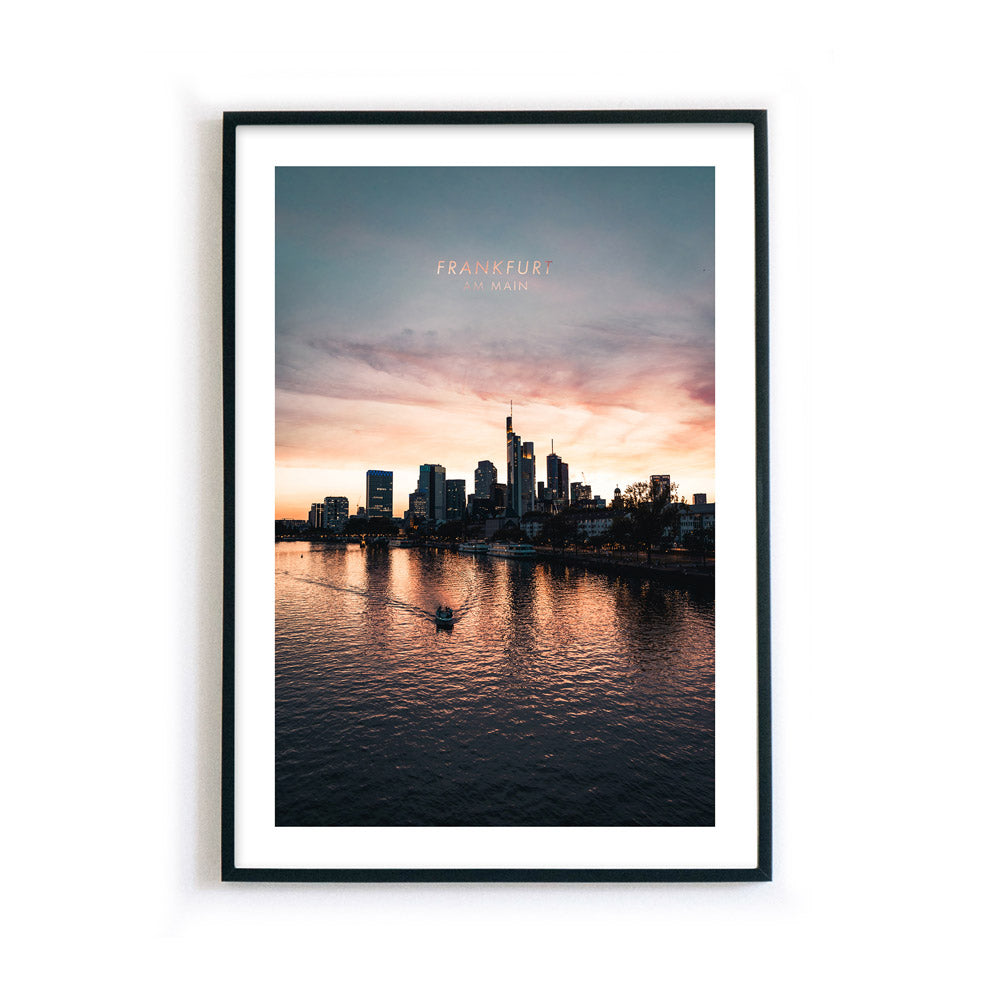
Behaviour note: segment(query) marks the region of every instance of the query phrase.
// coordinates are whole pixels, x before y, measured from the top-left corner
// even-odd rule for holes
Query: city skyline
[[[544,454],[553,439],[573,481],[585,481],[602,497],[666,469],[685,495],[714,492],[714,178],[710,168],[279,168],[276,173],[276,517],[301,519],[318,498],[346,495],[352,508],[364,503],[366,470],[376,468],[394,473],[393,516],[402,516],[422,465],[437,462],[470,485],[480,461],[492,462],[503,482],[508,462],[502,421],[513,402],[515,431],[524,443],[534,442],[535,480],[544,479]],[[476,290],[461,272],[466,261],[497,266],[502,250],[527,287],[515,292]]]
[[[491,494],[486,488],[480,489],[479,468],[476,473],[476,490],[470,493],[466,487],[466,480],[455,477],[446,478],[447,468],[438,464],[423,464],[420,469],[416,489],[408,494],[403,516],[391,515],[396,521],[414,513],[422,519],[430,518],[434,507],[434,521],[442,523],[462,519],[466,509],[475,499],[487,499]],[[559,482],[546,488],[547,499],[543,505],[540,499],[542,490],[551,478],[551,466],[548,478],[536,480],[537,495],[533,497],[531,510],[523,510],[519,516],[537,511],[551,513],[547,505],[550,499],[573,505],[581,501],[600,501],[610,509],[612,500],[619,491],[618,486],[607,498],[595,492],[590,484],[579,480],[569,481],[567,464],[556,454],[551,453],[546,457],[554,462]],[[340,530],[349,517],[350,498],[343,496],[326,496],[322,502],[311,502],[307,520],[312,526],[314,515],[319,515],[323,528],[335,527]],[[635,481],[648,486],[652,497],[671,492],[671,477],[667,474],[650,474],[646,479]],[[355,505],[356,514],[366,517],[387,517],[385,510],[372,504],[369,493],[368,503]],[[693,493],[689,499],[686,495],[677,499],[690,505],[714,503],[714,496],[710,502],[706,493]],[[372,475],[389,476],[387,487],[391,496],[394,490],[393,473],[369,469],[365,475],[369,482]],[[492,474],[489,482],[509,490],[510,483],[499,482],[491,462],[479,462],[480,467],[488,465]],[[436,496],[441,488],[433,482],[445,484],[444,517],[439,502],[432,505],[431,498]],[[299,521],[296,516],[275,517],[281,521]],[[334,518],[339,518],[336,525],[329,523]]]

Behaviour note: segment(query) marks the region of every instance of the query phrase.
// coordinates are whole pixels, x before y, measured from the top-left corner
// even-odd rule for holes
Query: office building
[[[481,521],[494,516],[494,504],[492,498],[484,498],[472,494],[469,498],[468,510],[470,519],[476,521]]]
[[[446,484],[446,506],[445,517],[447,521],[461,520],[465,511],[466,499],[466,484],[464,479],[447,479]]]
[[[490,498],[493,486],[497,483],[497,471],[495,465],[490,461],[484,460],[479,462],[475,474],[475,496],[486,499]]]
[[[692,499],[692,503],[695,505],[707,505],[707,493],[694,493]]]
[[[521,515],[527,513],[534,509],[535,454],[533,442],[522,442],[521,449],[521,475],[520,482],[521,504]]]
[[[326,497],[323,505],[322,526],[324,530],[333,531],[343,531],[349,516],[349,502],[347,497]]]
[[[324,505],[321,503],[312,503],[308,517],[308,523],[309,527],[319,529],[323,527],[323,515]]]
[[[570,497],[571,503],[576,504],[584,500],[590,500],[592,491],[590,486],[581,482],[574,482],[570,484]]]
[[[368,470],[366,474],[366,502],[367,514],[369,518],[380,517],[392,518],[393,514],[393,475],[392,471],[376,470]]]
[[[554,453],[554,441],[552,445],[553,449],[546,459],[546,485],[549,492],[549,499],[555,502],[559,497],[560,470],[561,457]]]
[[[491,495],[493,509],[495,517],[502,517],[508,505],[509,496],[506,484],[495,483]]]
[[[419,489],[409,494],[408,498],[409,504],[408,512],[410,523],[414,523],[426,520],[428,515],[428,497],[425,491]]]
[[[427,494],[428,502],[428,521],[439,522],[446,520],[446,471],[444,466],[433,464],[424,464],[420,466],[418,488]]]
[[[671,481],[669,475],[651,475],[650,480],[651,498],[655,499],[664,492],[669,499],[671,490]]]
[[[546,484],[551,502],[556,506],[564,506],[569,502],[570,496],[569,473],[568,464],[562,461],[560,456],[554,452],[554,441],[552,445],[553,450],[546,458]]]

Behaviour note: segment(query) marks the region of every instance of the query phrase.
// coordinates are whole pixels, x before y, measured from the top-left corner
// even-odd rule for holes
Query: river
[[[624,825],[709,826],[714,824],[714,602],[710,596],[652,581],[538,562],[419,549],[367,549],[281,541],[276,551],[276,821],[278,826],[620,826]],[[454,627],[438,629],[433,610],[446,603],[456,611]]]

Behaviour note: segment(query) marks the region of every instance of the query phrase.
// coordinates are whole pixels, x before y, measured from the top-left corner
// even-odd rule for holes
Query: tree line
[[[672,483],[669,493],[665,490],[654,494],[648,480],[629,484],[611,505],[612,523],[607,530],[596,536],[584,537],[578,520],[578,509],[572,506],[554,515],[543,524],[539,541],[557,548],[583,545],[596,548],[623,548],[627,550],[645,552],[649,562],[655,548],[680,546],[704,556],[714,552],[714,529],[702,527],[682,533],[681,518],[687,507],[676,483]]]

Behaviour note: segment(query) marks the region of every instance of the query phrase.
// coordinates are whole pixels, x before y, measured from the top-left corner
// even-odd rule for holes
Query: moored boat
[[[458,547],[458,552],[469,553],[486,553],[488,550],[488,546],[486,542],[483,542],[467,542],[461,543]]]
[[[489,546],[489,554],[509,558],[533,558],[536,554],[536,550],[531,544],[516,542],[514,543],[494,543]]]

